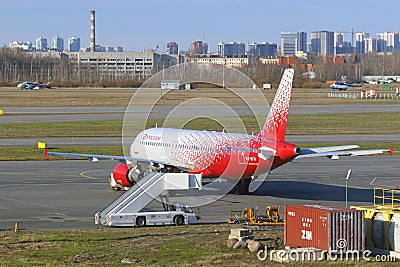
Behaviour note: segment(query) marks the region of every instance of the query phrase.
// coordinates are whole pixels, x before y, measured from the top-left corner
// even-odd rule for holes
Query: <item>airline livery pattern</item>
[[[294,74],[294,69],[287,69],[284,73],[281,82],[274,99],[273,104],[270,111],[266,121],[265,126],[260,133],[261,137],[268,139],[275,139],[275,133],[276,135],[276,139],[283,142],[284,138],[286,129],[286,125],[288,117],[288,113],[291,95],[292,82]]]
[[[260,139],[256,136],[241,134],[235,134],[216,132],[184,130],[168,129],[162,129],[162,135],[178,135],[178,142],[174,149],[171,150],[170,156],[166,155],[166,158],[170,158],[172,165],[183,165],[188,167],[192,173],[202,173],[206,177],[217,177],[222,176],[230,178],[240,178],[242,175],[234,174],[230,174],[227,167],[234,165],[240,165],[244,176],[247,171],[254,172],[254,168],[259,164],[256,150],[260,145]],[[254,166],[246,168],[246,164]],[[165,149],[164,153],[169,152]]]
[[[149,158],[175,166],[181,166],[188,169],[192,173],[202,173],[204,177],[223,177],[229,179],[247,179],[267,172],[293,159],[299,152],[298,146],[284,141],[294,70],[287,69],[283,76],[264,127],[258,135],[236,134],[220,132],[198,131],[181,129],[159,128],[148,129],[141,133],[143,137],[138,136],[131,147],[131,154],[143,158]],[[144,140],[157,140],[156,143],[143,141]]]
[[[249,177],[254,174],[256,168],[260,168],[260,163],[259,156],[261,144],[261,139],[257,136],[241,134],[187,130],[163,128],[153,128],[145,131],[146,134],[156,135],[161,136],[160,142],[134,142],[131,148],[133,154],[140,157],[149,157],[158,161],[162,161],[173,166],[181,166],[188,169],[192,173],[203,173],[203,177],[218,177],[223,176],[224,178],[237,179],[244,177]],[[177,136],[175,144],[168,142],[168,137]],[[266,161],[262,163],[268,163],[263,169],[271,164]]]

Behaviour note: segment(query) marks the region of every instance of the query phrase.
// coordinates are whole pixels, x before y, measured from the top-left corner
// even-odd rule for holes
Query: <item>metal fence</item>
[[[356,100],[357,99],[372,99],[389,100],[400,99],[400,95],[399,94],[391,93],[378,93],[375,95],[368,96],[364,97],[362,97],[360,93],[356,93],[338,92],[330,92],[332,93],[328,93],[328,98],[343,98]]]

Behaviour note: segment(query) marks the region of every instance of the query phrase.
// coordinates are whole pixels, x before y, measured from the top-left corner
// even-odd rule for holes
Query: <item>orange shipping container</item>
[[[285,245],[292,247],[315,248],[333,252],[358,251],[363,251],[365,248],[365,234],[364,215],[363,211],[359,211],[354,209],[348,209],[315,205],[285,205]]]

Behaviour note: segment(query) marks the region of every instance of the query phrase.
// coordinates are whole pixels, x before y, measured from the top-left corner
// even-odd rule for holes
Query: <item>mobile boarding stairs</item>
[[[169,173],[151,172],[146,175],[135,184],[131,188],[121,195],[101,211],[95,214],[95,223],[112,226],[111,218],[116,215],[129,214],[137,214],[152,201],[161,195],[165,195],[169,190],[178,190],[201,189],[202,183],[202,178],[201,174],[175,173]]]

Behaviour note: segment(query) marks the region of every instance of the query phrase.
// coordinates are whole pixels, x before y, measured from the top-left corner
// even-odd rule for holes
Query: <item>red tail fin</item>
[[[283,141],[285,137],[286,127],[287,120],[291,94],[292,84],[294,73],[294,69],[286,69],[283,75],[279,86],[274,99],[268,116],[264,126],[260,134],[261,138],[271,139],[281,141]]]

